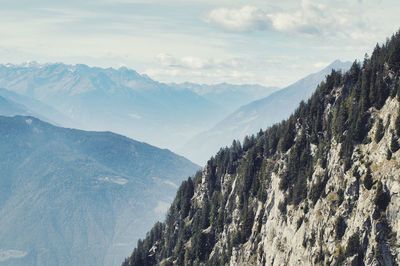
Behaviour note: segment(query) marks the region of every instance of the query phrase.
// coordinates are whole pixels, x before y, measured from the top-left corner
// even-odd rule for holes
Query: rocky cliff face
[[[243,145],[235,141],[230,148],[223,149],[214,157],[209,160],[203,172],[182,184],[170,209],[165,222],[156,224],[146,238],[139,242],[131,257],[125,260],[124,265],[361,265],[398,265],[400,261],[400,141],[400,33],[384,45],[376,47],[371,58],[366,58],[362,65],[356,62],[346,74],[333,71],[319,87],[307,103],[301,103],[295,113],[287,120],[243,141]]]
[[[286,194],[279,190],[280,172],[272,174],[270,185],[267,189],[267,200],[263,202],[256,200],[252,201],[255,211],[255,219],[249,239],[244,244],[233,249],[232,256],[229,261],[231,265],[306,265],[315,264],[362,265],[361,261],[367,265],[397,265],[400,261],[400,247],[399,242],[400,222],[400,153],[395,153],[390,160],[386,160],[386,154],[391,141],[391,133],[394,123],[394,117],[390,115],[398,112],[400,102],[390,98],[380,111],[372,110],[372,116],[376,119],[381,118],[385,121],[391,121],[380,143],[373,143],[357,145],[352,155],[353,167],[346,172],[340,158],[340,146],[334,140],[328,155],[326,170],[316,164],[312,180],[307,182],[307,190],[310,191],[320,175],[326,174],[330,177],[321,192],[322,196],[312,208],[309,201],[302,202],[299,206],[288,205],[286,215],[282,215],[279,209],[279,202],[284,202]],[[389,196],[390,202],[385,210],[377,206],[376,199],[380,182],[384,192]],[[224,228],[223,237],[216,243],[222,246],[227,242],[229,234],[238,229],[239,224],[234,222]],[[374,185],[368,190],[364,184],[369,164]],[[343,218],[344,232],[342,237],[338,235],[337,220]],[[238,220],[239,210],[236,206],[233,210],[233,221]],[[355,246],[356,252],[350,252],[352,240],[356,236]],[[374,127],[369,133],[369,137],[373,138],[376,129]],[[280,160],[278,164],[285,168],[285,160]],[[360,178],[353,172],[357,168]]]

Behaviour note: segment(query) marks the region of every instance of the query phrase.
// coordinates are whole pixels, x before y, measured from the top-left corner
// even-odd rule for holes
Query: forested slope
[[[400,261],[400,166],[399,142],[400,132],[400,32],[384,44],[376,46],[371,57],[366,56],[364,62],[355,62],[347,73],[334,71],[322,82],[309,100],[301,104],[290,118],[244,140],[242,144],[235,140],[230,148],[221,149],[207,164],[204,170],[182,184],[164,222],[155,224],[145,239],[140,241],[130,257],[122,265],[319,265],[398,265]]]
[[[171,202],[176,191],[176,186],[186,177],[194,173],[199,167],[188,160],[171,152],[109,132],[91,132],[57,127],[32,117],[20,116],[10,117],[0,116],[0,264],[9,266],[18,265],[42,266],[65,265],[118,265],[137,240],[145,235],[145,231],[151,229],[151,224],[164,216],[165,208]]]

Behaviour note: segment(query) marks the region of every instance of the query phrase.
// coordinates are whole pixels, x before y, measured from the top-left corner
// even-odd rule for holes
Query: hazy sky
[[[0,63],[21,63],[27,61],[49,62],[82,63],[94,66],[111,67],[127,66],[160,81],[171,82],[191,81],[201,83],[229,82],[234,83],[257,83],[274,86],[284,86],[311,72],[315,72],[336,59],[346,60],[363,59],[365,52],[370,52],[377,42],[382,42],[400,28],[400,5],[397,0],[284,0],[276,1],[262,0],[146,0],[12,0],[0,0]]]

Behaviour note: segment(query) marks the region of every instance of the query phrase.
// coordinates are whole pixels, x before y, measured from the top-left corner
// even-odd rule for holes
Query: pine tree
[[[387,160],[391,160],[392,156],[392,153],[390,149],[387,149],[386,158]]]
[[[393,46],[391,47],[388,61],[389,67],[395,71],[399,71],[400,69],[400,44],[398,41],[394,41],[393,44]]]
[[[372,188],[373,184],[372,176],[370,168],[368,166],[367,172],[364,178],[364,187],[368,190],[370,190]]]
[[[377,124],[377,128],[375,134],[375,142],[378,143],[379,143],[381,139],[382,139],[384,135],[384,131],[383,120],[381,119],[379,119]]]
[[[390,148],[392,152],[393,153],[397,152],[399,150],[400,146],[398,142],[398,138],[392,133],[391,144],[390,143]]]
[[[342,239],[342,238],[345,233],[347,226],[347,225],[344,219],[341,215],[339,215],[336,220],[335,223],[336,240],[337,239]]]
[[[400,137],[400,109],[397,114],[397,117],[395,121],[395,129],[397,137]]]
[[[357,231],[349,238],[345,253],[346,253],[346,256],[349,257],[358,253],[359,253],[361,247],[360,242],[360,233]]]
[[[385,191],[384,190],[383,185],[381,181],[379,181],[378,184],[375,197],[374,202],[379,209],[380,210],[385,211],[390,201],[390,195]]]

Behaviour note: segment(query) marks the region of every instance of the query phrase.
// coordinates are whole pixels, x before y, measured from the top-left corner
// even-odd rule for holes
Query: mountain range
[[[238,86],[226,84],[212,85],[179,84],[169,85],[155,81],[145,75],[140,75],[136,71],[123,67],[118,69],[91,67],[84,65],[66,65],[61,63],[47,64],[30,63],[22,65],[0,65],[0,87],[14,93],[14,101],[23,105],[27,101],[19,102],[15,99],[16,95],[23,97],[29,97],[37,106],[39,101],[42,106],[33,111],[40,114],[50,122],[69,127],[73,127],[86,130],[106,130],[115,132],[162,147],[175,150],[201,130],[209,127],[230,113],[230,110],[248,102],[258,95],[267,95],[275,89],[254,85],[246,85]],[[232,100],[228,105],[216,100],[222,95],[228,99]],[[43,107],[45,105],[56,111],[52,112]],[[2,91],[2,97],[9,96]],[[32,102],[26,106],[33,108]]]
[[[258,85],[236,85],[223,83],[211,85],[190,83],[174,84],[166,84],[155,81],[130,69],[123,67],[119,69],[91,67],[84,65],[46,64],[31,63],[22,65],[0,65],[0,89],[0,95],[8,100],[24,106],[30,112],[18,112],[22,115],[32,115],[53,124],[87,130],[100,130],[111,131],[161,147],[168,148],[183,155],[201,165],[220,148],[230,144],[233,139],[241,140],[246,136],[281,120],[293,112],[297,104],[311,95],[320,81],[333,69],[347,69],[350,63],[336,61],[319,72],[312,74],[281,90],[275,87],[266,87]]]
[[[0,112],[2,115],[11,116],[18,114],[28,114],[29,112],[30,111],[26,109],[25,106],[20,105],[1,96],[0,97]]]
[[[171,152],[109,132],[91,132],[57,127],[30,116],[20,116],[10,117],[0,116],[0,264],[15,265],[118,265],[134,245],[139,237],[143,237],[151,224],[165,217],[165,212],[173,197],[180,182],[200,168],[186,159]]]
[[[309,98],[314,92],[320,82],[330,73],[332,69],[341,70],[347,70],[351,67],[351,62],[343,62],[336,60],[327,67],[316,73],[311,74],[289,86],[274,92],[264,98],[258,99],[240,107],[209,129],[198,134],[182,146],[183,147],[177,151],[188,158],[203,165],[206,161],[221,148],[230,145],[234,139],[242,141],[245,136],[252,134],[268,127],[288,117],[293,112],[300,102]]]
[[[50,106],[45,104],[40,101],[30,97],[25,96],[3,88],[0,88],[0,96],[9,103],[13,103],[14,107],[5,108],[4,103],[0,106],[0,115],[10,116],[17,115],[30,115],[41,119],[48,122],[59,125],[64,125],[66,126],[76,124],[69,117],[56,110],[56,109]],[[15,107],[17,105],[17,110]]]
[[[224,110],[229,114],[234,111],[239,107],[243,105],[247,104],[255,100],[263,98],[267,96],[273,92],[279,89],[278,87],[266,87],[256,84],[247,84],[237,85],[225,83],[215,84],[198,84],[187,82],[179,84],[172,83],[168,85],[176,89],[186,89],[190,90],[203,97],[209,101],[223,107]]]

